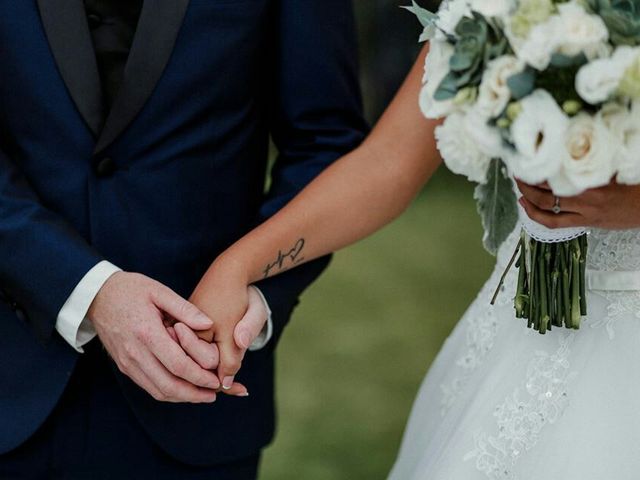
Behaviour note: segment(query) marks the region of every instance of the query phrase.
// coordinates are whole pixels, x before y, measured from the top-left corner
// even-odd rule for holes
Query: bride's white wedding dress
[[[616,231],[595,231],[589,235],[588,316],[578,331],[555,328],[544,336],[526,328],[526,321],[515,318],[512,302],[516,282],[515,269],[511,271],[496,306],[489,306],[490,298],[515,247],[518,236],[515,232],[501,249],[494,273],[444,345],[426,378],[417,397],[397,462],[391,474],[391,480],[479,480],[483,479],[536,480],[640,480],[640,230]]]

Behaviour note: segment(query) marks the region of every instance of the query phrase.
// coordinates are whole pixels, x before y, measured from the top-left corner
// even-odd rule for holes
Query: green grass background
[[[414,396],[421,381],[444,340],[488,276],[494,260],[482,250],[480,221],[476,214],[470,184],[441,170],[407,213],[380,233],[337,254],[329,270],[305,295],[278,349],[277,372],[277,391],[279,410],[279,430],[275,444],[266,450],[262,470],[262,480],[367,480],[384,479],[393,462]]]

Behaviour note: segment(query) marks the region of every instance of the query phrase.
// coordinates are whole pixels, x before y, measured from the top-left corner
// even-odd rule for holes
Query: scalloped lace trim
[[[519,219],[522,227],[532,239],[545,243],[558,243],[575,239],[587,232],[587,229],[583,228],[568,228],[550,229],[530,219],[520,204],[518,204]]]

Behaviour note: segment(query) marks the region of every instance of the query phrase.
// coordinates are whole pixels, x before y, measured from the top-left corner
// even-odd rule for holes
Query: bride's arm
[[[247,284],[278,274],[299,264],[322,256],[351,244],[378,230],[400,215],[409,205],[439,165],[441,160],[436,148],[434,130],[438,122],[425,119],[419,109],[418,101],[424,62],[428,47],[425,47],[397,95],[370,135],[358,149],[340,159],[318,177],[280,212],[237,242],[216,260],[203,280],[206,284],[208,274],[240,275]]]
[[[424,62],[428,47],[425,47],[401,89],[371,134],[358,149],[340,159],[318,177],[280,212],[234,244],[215,261],[200,281],[190,300],[215,321],[211,331],[197,334],[207,341],[215,340],[220,350],[219,376],[227,382],[239,369],[244,353],[263,328],[267,315],[263,304],[247,286],[339,249],[357,241],[380,229],[404,211],[439,165],[441,160],[436,148],[434,133],[437,122],[425,120],[418,105]],[[247,311],[242,319],[232,312]]]

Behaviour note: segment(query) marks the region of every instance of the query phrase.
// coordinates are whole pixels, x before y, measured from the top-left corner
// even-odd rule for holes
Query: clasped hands
[[[235,282],[217,275],[210,270],[199,283],[189,300],[184,299],[162,284],[141,274],[124,272],[115,273],[104,285],[92,303],[88,314],[104,346],[121,371],[157,400],[168,402],[212,403],[219,392],[241,397],[249,395],[246,387],[233,379],[240,369],[246,351],[261,332],[266,322],[268,313],[260,295],[255,289],[240,281]]]

